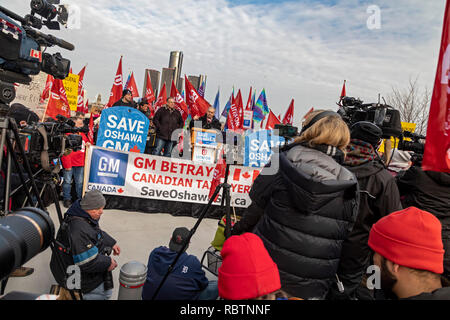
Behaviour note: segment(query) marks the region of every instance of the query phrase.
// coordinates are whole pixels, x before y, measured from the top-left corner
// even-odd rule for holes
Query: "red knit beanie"
[[[441,235],[442,231],[440,221],[432,214],[414,207],[409,208],[392,213],[384,217],[374,224],[371,230],[369,237],[368,245],[376,252],[387,259],[399,265],[414,269],[425,270],[438,274],[443,273],[443,262],[444,252],[442,239]]]
[[[232,236],[225,241],[221,254],[223,260],[218,272],[218,282],[219,296],[228,300],[240,300],[256,298],[273,292],[279,290],[281,286],[278,268],[269,255],[262,241],[257,235],[250,233],[246,233],[239,236]]]

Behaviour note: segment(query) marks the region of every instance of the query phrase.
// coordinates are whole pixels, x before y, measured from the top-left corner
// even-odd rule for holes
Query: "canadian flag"
[[[284,123],[282,124],[288,124],[292,125],[293,124],[294,108],[294,100],[293,98],[284,117],[282,122]]]
[[[280,124],[281,122],[275,115],[272,111],[273,110],[270,110],[268,118],[266,125],[266,129],[269,130],[270,130],[274,129],[276,124]]]
[[[40,62],[42,62],[42,52],[38,50],[31,49],[30,52],[30,57],[37,59],[39,59]]]
[[[192,84],[191,84],[186,75],[185,76],[185,84],[186,102],[190,110],[192,118],[193,117],[197,116],[201,117],[205,114],[210,106],[210,104],[202,97],[199,94]]]
[[[122,56],[121,56],[116,74],[110,95],[110,98],[106,106],[106,108],[111,107],[114,103],[120,99],[121,99],[123,90],[123,85],[122,64]]]
[[[156,100],[152,86],[151,80],[149,72],[147,72],[146,77],[146,90],[143,98],[146,99],[149,104]]]
[[[52,75],[48,74],[47,77],[46,84],[43,92],[40,98],[40,103],[44,103],[44,101],[48,98],[49,98],[50,91],[53,83],[54,79]]]
[[[166,87],[165,83],[163,83],[163,87],[161,89],[157,100],[156,101],[154,105],[154,113],[156,113],[160,107],[161,107],[166,103],[167,99]]]
[[[172,83],[170,97],[173,97],[175,100],[175,105],[176,109],[180,112],[184,122],[186,120],[189,114],[189,111],[187,106],[184,100],[181,95],[176,88],[176,87],[173,80]]]
[[[126,89],[130,89],[128,90],[132,91],[133,98],[137,98],[141,95],[139,95],[136,83],[134,76],[134,73],[132,72],[127,86]]]
[[[429,115],[424,155],[422,165],[423,170],[443,172],[450,172],[450,12],[450,0],[447,0],[443,26],[443,30],[438,63]]]

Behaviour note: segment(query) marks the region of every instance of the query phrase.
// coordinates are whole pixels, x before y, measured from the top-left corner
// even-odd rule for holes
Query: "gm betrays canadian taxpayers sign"
[[[125,196],[147,199],[207,204],[209,200],[209,193],[214,172],[215,165],[208,165],[183,159],[170,158],[130,152],[124,152],[93,146],[87,149],[86,171],[89,175],[86,187],[86,191],[97,189],[108,195]],[[262,169],[237,166],[231,166],[228,181],[231,185],[231,205],[235,207],[248,207],[251,203],[249,192],[254,181]],[[214,204],[220,206],[222,191]]]
[[[285,139],[282,137],[274,135],[273,134],[272,130],[259,130],[261,131],[256,131],[245,136],[245,147],[244,162],[244,166],[255,167],[264,167],[269,161],[272,154],[272,149],[279,146],[283,144]]]
[[[140,153],[144,153],[149,126],[149,120],[141,111],[128,107],[119,107],[121,106],[108,108],[102,111],[96,145],[107,148],[123,151],[130,151]]]

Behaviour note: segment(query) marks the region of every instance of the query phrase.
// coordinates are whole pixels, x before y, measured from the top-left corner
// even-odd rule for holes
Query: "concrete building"
[[[170,97],[170,94],[172,82],[175,78],[175,72],[176,72],[175,68],[163,68],[162,73],[161,79],[161,83],[160,90],[164,84],[165,82],[166,88],[167,97]]]

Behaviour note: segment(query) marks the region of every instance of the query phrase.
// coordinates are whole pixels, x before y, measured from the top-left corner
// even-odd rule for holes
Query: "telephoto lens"
[[[47,213],[37,208],[27,207],[19,210],[0,219],[0,280],[2,280],[17,268],[24,264],[39,253],[48,248],[54,238],[55,230],[53,222]]]

